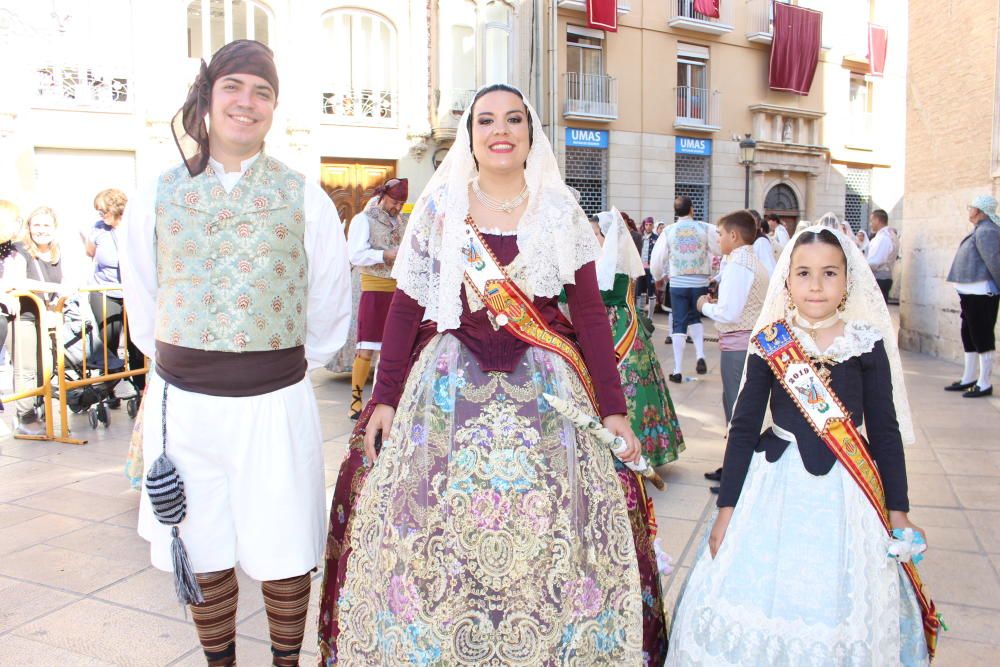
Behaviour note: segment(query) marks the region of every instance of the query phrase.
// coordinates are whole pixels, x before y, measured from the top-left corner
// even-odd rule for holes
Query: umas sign
[[[609,131],[605,130],[599,130],[567,127],[565,130],[565,143],[567,147],[578,147],[599,148],[604,149],[608,148]]]
[[[675,153],[689,155],[710,156],[712,153],[712,140],[688,137],[678,136],[675,139]]]

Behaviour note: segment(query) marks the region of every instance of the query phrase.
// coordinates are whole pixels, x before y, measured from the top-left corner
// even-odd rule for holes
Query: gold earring
[[[847,297],[847,293],[845,292],[837,307],[838,312],[842,312],[846,309]]]
[[[784,292],[786,307],[786,311],[790,311],[794,309],[794,304],[790,292],[786,284]]]

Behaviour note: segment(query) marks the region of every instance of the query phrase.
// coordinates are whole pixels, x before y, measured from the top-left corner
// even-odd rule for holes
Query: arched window
[[[202,58],[208,61],[213,53],[229,42],[240,39],[254,39],[267,45],[271,36],[273,15],[263,3],[252,0],[192,0],[187,6],[187,50],[189,58]]]
[[[324,54],[320,61],[325,64],[326,80],[322,87],[322,111],[325,117],[335,121],[371,125],[398,125],[397,79],[398,63],[396,29],[384,16],[359,9],[336,9],[325,14],[322,21]]]
[[[502,83],[509,83],[510,78],[511,50],[511,39],[513,28],[513,11],[507,3],[500,0],[493,0],[486,5],[484,12],[484,28],[485,36],[484,47],[483,84]]]
[[[506,0],[438,0],[438,60],[437,124],[451,127],[470,102],[475,90],[482,85],[497,83],[511,83],[513,78],[511,65],[515,48],[515,13],[513,5]]]

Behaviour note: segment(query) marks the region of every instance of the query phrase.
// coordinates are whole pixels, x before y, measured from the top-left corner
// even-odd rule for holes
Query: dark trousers
[[[97,321],[97,334],[101,336],[110,358],[117,355],[124,323],[123,312],[123,299],[109,296],[105,297],[100,292],[91,292],[90,297],[91,308]],[[144,361],[144,355],[132,342],[129,335],[126,340],[129,370],[134,370],[142,368]],[[141,393],[145,386],[145,375],[140,374],[132,377],[133,383],[137,391]],[[99,361],[103,364],[103,352]],[[104,323],[106,321],[106,332]]]
[[[985,353],[995,350],[995,330],[1000,302],[1000,295],[983,295],[959,294],[960,302],[961,336],[965,352]]]
[[[885,302],[888,304],[889,294],[893,281],[890,277],[887,279],[875,279],[882,293]]]
[[[697,301],[700,296],[708,293],[708,286],[704,287],[671,287],[669,291],[672,308],[672,334],[685,334],[688,326],[701,322],[701,315],[696,306]]]
[[[636,281],[636,295],[639,296],[645,294],[649,297],[655,299],[656,293],[655,286],[655,282],[651,274],[651,270],[647,268],[644,275],[637,278]]]

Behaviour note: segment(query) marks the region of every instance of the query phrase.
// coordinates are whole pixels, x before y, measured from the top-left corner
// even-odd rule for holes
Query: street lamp
[[[744,138],[739,142],[740,156],[740,162],[745,168],[745,208],[749,209],[750,168],[755,163],[756,141],[752,138],[750,133],[746,133]]]

